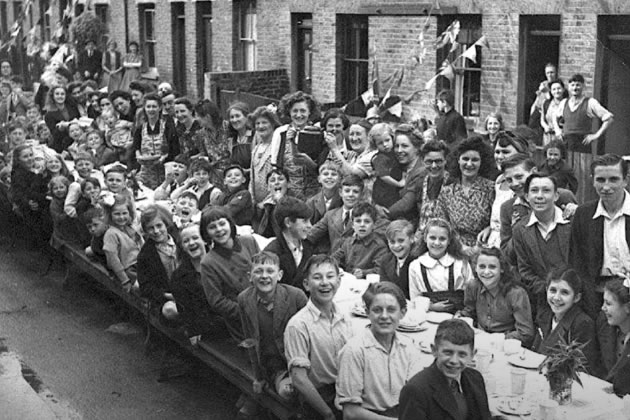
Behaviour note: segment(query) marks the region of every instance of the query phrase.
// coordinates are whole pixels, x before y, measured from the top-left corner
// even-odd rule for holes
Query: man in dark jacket
[[[102,69],[102,52],[96,49],[95,43],[92,41],[88,41],[85,46],[85,49],[79,53],[77,63],[77,69],[83,80],[93,80],[99,82]]]

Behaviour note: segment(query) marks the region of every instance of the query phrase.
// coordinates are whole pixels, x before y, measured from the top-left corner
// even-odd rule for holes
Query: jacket
[[[630,340],[625,344],[620,357],[617,357],[617,350],[616,346],[618,334],[618,328],[609,325],[604,315],[601,311],[596,323],[598,339],[601,352],[603,367],[607,373],[605,379],[613,384],[613,390],[617,395],[622,396],[630,393]]]
[[[281,282],[298,288],[303,289],[303,281],[305,277],[305,271],[306,263],[314,253],[313,246],[312,244],[306,241],[302,241],[302,252],[303,254],[299,266],[296,266],[293,256],[283,235],[279,234],[276,238],[268,244],[265,250],[276,254],[280,260],[280,268],[283,272]]]

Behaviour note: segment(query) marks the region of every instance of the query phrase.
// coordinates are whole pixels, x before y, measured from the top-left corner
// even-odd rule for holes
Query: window
[[[50,22],[51,22],[50,16],[46,12],[50,7],[50,0],[41,0],[39,4],[40,4],[40,12],[39,14],[41,18],[40,20],[41,28],[41,38],[43,42],[50,41],[51,37],[51,26]]]
[[[139,5],[140,32],[141,36],[141,43],[143,47],[143,55],[148,67],[156,67],[155,46],[156,46],[155,29],[154,25],[155,19],[155,4],[150,3],[148,4],[143,4]]]
[[[13,14],[14,22],[18,20],[22,11],[22,2],[20,1],[13,1]]]
[[[105,26],[107,31],[109,30],[108,19],[108,5],[106,4],[97,4],[94,6],[95,14],[102,22],[106,24]]]
[[[200,1],[196,2],[198,22],[197,32],[199,35],[197,39],[198,40],[199,62],[200,63],[204,73],[211,71],[212,55],[212,3],[208,1]]]
[[[338,15],[337,28],[337,39],[340,40],[340,59],[338,63],[338,73],[341,79],[337,81],[340,88],[339,97],[340,101],[346,103],[356,98],[368,89],[368,64],[369,60],[368,49],[368,17],[361,15]]]
[[[250,71],[256,69],[256,34],[257,30],[256,7],[256,2],[253,0],[241,0],[234,3],[234,15],[237,20],[238,24],[236,28],[237,32],[237,44],[235,49],[234,64],[234,70],[239,70]]]
[[[442,33],[455,19],[460,21],[460,31],[457,39],[458,45],[455,51],[450,52],[450,44],[437,51],[437,71],[439,71],[444,60],[449,59],[455,70],[455,76],[452,82],[447,77],[438,77],[436,84],[437,93],[443,89],[452,89],[455,94],[455,109],[465,117],[479,117],[480,113],[482,48],[476,45],[476,63],[467,58],[461,57],[454,61],[459,56],[482,36],[481,15],[445,15],[438,17],[438,34]]]
[[[0,36],[3,37],[6,33],[8,29],[7,3],[5,2],[0,2]]]

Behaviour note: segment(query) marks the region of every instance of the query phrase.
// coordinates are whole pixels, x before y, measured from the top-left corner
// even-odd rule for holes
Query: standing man
[[[530,109],[530,126],[533,122],[537,127],[540,126],[540,114],[543,110],[543,105],[547,99],[551,99],[550,88],[550,83],[558,79],[556,65],[552,63],[547,63],[545,66],[545,75],[546,79],[540,83],[538,90],[536,92],[536,98]]]
[[[467,133],[466,124],[463,117],[454,108],[454,103],[455,99],[453,90],[443,90],[437,94],[436,105],[440,114],[436,121],[437,138],[446,142],[449,147],[453,149],[455,145],[467,137]]]
[[[11,83],[12,69],[12,65],[10,61],[6,59],[0,59],[0,82],[4,82]]]
[[[594,316],[602,305],[603,297],[603,287],[606,281],[612,277],[630,277],[630,195],[625,189],[627,185],[628,163],[616,154],[605,154],[595,158],[590,166],[593,184],[599,198],[579,206],[576,210],[572,224],[572,232],[569,256],[569,263],[580,275],[587,285],[594,289],[596,302],[590,314]]]
[[[85,50],[79,53],[78,62],[78,70],[83,80],[91,79],[98,83],[100,79],[100,73],[102,69],[102,52],[96,49],[96,44],[92,41],[88,41],[85,45]]]

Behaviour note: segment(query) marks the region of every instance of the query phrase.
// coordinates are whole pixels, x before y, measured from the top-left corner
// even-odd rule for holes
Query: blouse
[[[448,253],[438,260],[430,256],[427,252],[410,263],[409,268],[409,291],[411,299],[420,296],[427,291],[424,282],[422,274],[421,265],[425,267],[427,274],[429,284],[433,291],[448,291],[449,267],[453,266],[455,281],[455,290],[462,290],[467,282],[472,281],[474,277],[469,264],[463,260],[456,259]]]

